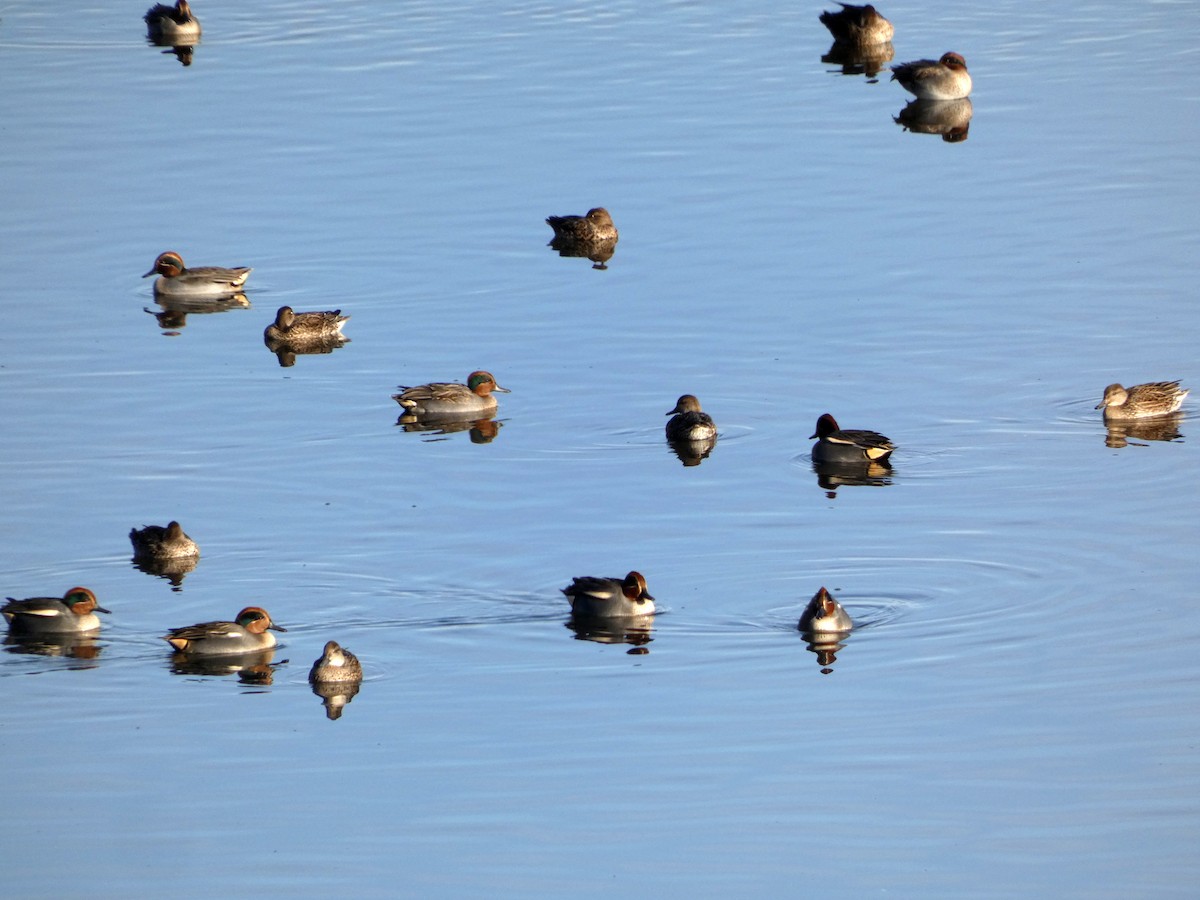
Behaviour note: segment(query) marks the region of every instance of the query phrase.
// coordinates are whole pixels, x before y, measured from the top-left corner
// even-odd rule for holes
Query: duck
[[[273,622],[265,609],[252,605],[241,610],[233,621],[216,621],[175,628],[162,638],[178,651],[185,654],[200,656],[213,656],[250,653],[275,647],[277,642],[275,636],[268,633],[268,629],[283,632],[288,630]]]
[[[638,571],[631,571],[623,578],[612,578],[585,576],[574,578],[572,584],[561,590],[571,603],[573,614],[583,616],[612,617],[649,615],[655,613],[655,600],[647,591],[646,579]]]
[[[511,392],[506,388],[499,386],[492,374],[478,369],[469,375],[465,384],[455,383],[432,383],[414,386],[399,386],[397,394],[393,395],[393,399],[415,416],[430,415],[435,416],[484,414],[494,412],[498,403],[492,392]]]
[[[826,26],[835,40],[843,43],[866,44],[885,43],[891,41],[894,34],[894,28],[891,22],[878,13],[873,5],[858,6],[842,3],[838,3],[842,10],[834,12],[824,10],[819,17],[822,24]]]
[[[667,424],[665,428],[667,439],[671,441],[690,441],[694,442],[711,440],[717,436],[717,429],[710,415],[702,411],[700,403],[694,395],[684,394],[678,398],[676,406],[665,414],[673,417]]]
[[[185,533],[177,521],[171,520],[166,527],[154,525],[146,526],[141,529],[132,528],[129,534],[135,557],[147,559],[169,559],[199,556],[199,549],[195,542]]]
[[[194,41],[201,36],[201,25],[191,11],[187,0],[177,0],[174,7],[168,6],[160,3],[150,8],[143,17],[148,29],[148,36],[151,40],[170,42],[178,40],[185,41]]]
[[[899,81],[902,87],[920,99],[931,100],[953,100],[965,98],[972,92],[972,80],[963,57],[955,52],[947,52],[937,61],[925,59],[900,64],[892,67],[892,80]]]
[[[6,620],[11,631],[29,633],[80,633],[98,630],[102,623],[95,613],[100,612],[108,614],[110,610],[99,606],[95,593],[88,588],[76,586],[67,591],[61,599],[50,597],[37,597],[20,600],[10,597],[0,611]]]
[[[144,274],[143,278],[157,274],[161,275],[154,283],[155,294],[203,296],[216,296],[237,293],[253,270],[248,267],[229,268],[213,266],[186,268],[180,254],[174,251],[165,251],[157,257],[151,270]]]
[[[1118,383],[1110,384],[1105,388],[1102,401],[1094,408],[1104,410],[1103,414],[1106,419],[1133,419],[1171,414],[1178,410],[1190,391],[1179,387],[1180,380],[1166,382],[1153,382],[1136,385],[1126,388]]]
[[[802,632],[817,633],[848,632],[853,628],[853,621],[840,603],[822,586],[813,597],[799,619],[798,628]]]
[[[321,657],[314,662],[309,674],[309,683],[328,682],[357,682],[362,680],[362,670],[360,662],[354,654],[340,646],[335,640],[326,641]]]
[[[545,221],[554,231],[556,241],[565,240],[583,243],[615,242],[620,238],[609,211],[603,207],[591,208],[584,216],[571,215],[547,217]]]
[[[880,462],[887,460],[896,448],[888,438],[876,432],[867,430],[842,430],[831,414],[825,413],[817,420],[815,432],[809,437],[818,439],[812,450],[813,461],[820,463],[847,463]]]
[[[264,340],[268,343],[303,343],[344,339],[341,331],[350,315],[341,315],[341,310],[304,312],[297,313],[289,305],[278,308],[274,322],[264,330]]]

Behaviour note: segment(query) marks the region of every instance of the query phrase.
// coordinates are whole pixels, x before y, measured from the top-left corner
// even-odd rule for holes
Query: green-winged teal
[[[0,610],[13,632],[36,634],[43,633],[76,633],[93,631],[102,627],[96,612],[110,613],[108,609],[99,606],[95,595],[89,588],[75,587],[66,592],[63,598],[38,597],[19,600],[7,597],[7,602]]]
[[[631,571],[623,578],[608,578],[587,576],[574,578],[572,584],[561,590],[570,602],[574,615],[601,617],[615,617],[653,614],[655,610],[654,598],[648,594],[645,578],[638,571]]]
[[[274,623],[265,609],[251,606],[241,610],[234,621],[213,621],[172,629],[163,638],[178,651],[189,655],[208,656],[243,654],[272,648],[277,644],[274,635],[268,633],[268,629],[285,632],[286,629]]]
[[[246,267],[227,268],[212,266],[186,268],[180,254],[174,251],[165,251],[158,256],[151,270],[141,277],[149,277],[156,274],[160,276],[154,283],[155,294],[172,295],[215,296],[237,293],[253,269]]]
[[[821,13],[820,20],[827,28],[835,40],[843,43],[864,44],[885,43],[891,40],[894,34],[893,24],[876,11],[873,5],[856,6],[839,2],[840,10],[835,12],[825,11]]]
[[[399,393],[393,395],[393,399],[415,416],[431,415],[436,416],[451,415],[463,415],[494,412],[498,403],[492,392],[509,392],[509,390],[498,385],[493,375],[487,371],[477,370],[468,376],[466,384],[454,383],[432,383],[414,386],[398,386]]]
[[[963,57],[956,52],[947,52],[937,61],[925,59],[892,66],[892,80],[896,80],[908,91],[920,99],[933,100],[953,100],[967,97],[972,91],[972,80]]]
[[[837,600],[833,598],[825,588],[821,587],[811,600],[799,619],[798,628],[802,632],[819,633],[846,632],[852,629],[853,623],[849,615]]]

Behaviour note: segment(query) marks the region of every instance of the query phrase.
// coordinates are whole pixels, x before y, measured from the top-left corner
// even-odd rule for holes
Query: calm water
[[[815,4],[523,4],[197,3],[206,34],[189,67],[145,43],[138,11],[10,4],[0,14],[1,227],[8,324],[1,342],[0,594],[25,598],[87,584],[113,612],[95,644],[76,656],[0,652],[1,750],[7,763],[5,892],[19,897],[126,896],[170,889],[179,896],[545,896],[784,895],[1190,895],[1200,873],[1200,763],[1194,424],[1185,415],[1174,440],[1110,439],[1093,407],[1106,383],[1180,378],[1198,388],[1195,264],[1200,78],[1186,33],[1200,21],[1198,3],[999,5],[967,15],[927,2],[889,4],[897,61],[961,51],[977,83],[967,141],[906,132],[893,121],[908,99],[898,85],[839,74]],[[270,684],[172,670],[165,629],[233,614],[260,603],[286,628]],[[397,384],[460,379],[482,366],[507,387],[494,440],[404,431],[390,395]],[[641,569],[662,609],[641,647],[578,639],[558,590],[577,574],[620,574]],[[160,325],[145,269],[167,248],[194,264],[253,265],[248,306]],[[819,486],[805,439],[823,411],[896,441],[895,469],[876,486]],[[260,334],[281,305],[350,312],[349,345],[281,367]],[[131,567],[128,529],[177,518],[204,554],[179,586]],[[622,238],[606,270],[550,252],[544,216],[610,208]],[[718,447],[699,466],[683,467],[661,439],[666,412],[681,392],[695,392],[722,428]],[[305,683],[309,665],[331,637],[358,653],[369,677],[336,722]],[[794,629],[800,610],[824,583],[860,625],[825,666]]]

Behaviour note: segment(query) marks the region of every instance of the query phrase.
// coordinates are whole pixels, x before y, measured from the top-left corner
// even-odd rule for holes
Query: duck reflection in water
[[[245,667],[237,671],[237,676],[240,683],[251,686],[269,686],[273,684],[273,679],[276,668],[287,663],[287,660],[283,660],[278,663],[260,662]]]
[[[266,346],[276,357],[279,366],[283,368],[294,367],[298,355],[319,355],[330,354],[351,341],[347,338],[343,340],[327,339],[308,341],[301,344],[278,342],[266,342]]]
[[[498,435],[503,422],[489,418],[466,418],[455,416],[432,416],[420,417],[407,413],[399,417],[396,424],[406,432],[427,433],[433,436],[429,440],[440,440],[453,433],[469,430],[469,438],[472,443],[483,444],[492,442]]]
[[[1179,412],[1150,418],[1125,420],[1109,419],[1105,421],[1106,430],[1105,443],[1108,447],[1116,449],[1124,448],[1132,442],[1136,447],[1138,441],[1176,442],[1183,437],[1181,430],[1184,414]]]
[[[10,653],[35,655],[56,658],[65,658],[88,662],[96,660],[102,652],[102,645],[98,642],[96,632],[76,633],[53,633],[33,634],[22,632],[10,632],[4,639],[5,650]],[[93,666],[72,666],[72,668],[90,668]]]
[[[167,580],[176,592],[181,587],[185,577],[198,566],[199,556],[168,558],[149,558],[139,557],[135,555],[131,561],[133,567],[147,574]]]
[[[173,674],[182,675],[225,676],[238,675],[239,679],[251,684],[272,684],[274,667],[286,664],[288,660],[282,660],[278,663],[274,662],[275,648],[218,656],[205,656],[176,651],[169,658],[170,669]]]
[[[616,240],[582,241],[569,238],[560,238],[556,237],[549,242],[548,246],[557,251],[560,257],[577,258],[587,258],[593,262],[593,269],[606,270],[608,264],[615,252]]]
[[[865,461],[859,462],[830,463],[822,462],[812,462],[812,468],[817,477],[818,486],[825,491],[828,499],[835,499],[838,488],[845,486],[871,486],[876,487],[891,486],[893,468],[888,461]]]
[[[653,641],[652,635],[654,619],[654,615],[629,616],[621,618],[594,616],[583,614],[572,614],[565,626],[575,634],[575,639],[605,644],[625,644],[641,649]]]
[[[144,307],[145,312],[154,316],[165,336],[177,336],[180,330],[186,326],[188,314],[207,314],[218,313],[236,309],[249,309],[251,305],[249,300],[243,292],[216,298],[188,298],[166,295],[159,295],[154,299],[163,309],[159,311]]]
[[[696,441],[682,440],[668,440],[668,445],[673,453],[680,461],[683,466],[688,467],[698,466],[704,460],[710,456],[718,440],[714,437],[707,440]]]
[[[821,59],[822,63],[839,66],[841,75],[852,76],[862,75],[874,82],[880,72],[894,57],[894,48],[890,42],[862,45],[846,43],[835,41]]]
[[[970,124],[974,112],[970,98],[951,100],[912,100],[893,118],[895,123],[910,133],[940,135],[944,141],[952,143],[965,141],[968,137]]]
[[[181,44],[179,45],[168,46],[168,49],[162,51],[162,55],[174,55],[183,67],[187,67],[191,65],[193,61],[194,51],[194,46],[189,44]]]
[[[339,719],[345,706],[349,704],[361,689],[361,682],[332,682],[316,681],[311,684],[312,692],[320,698],[328,720],[335,720]]]
[[[843,642],[853,628],[853,623],[845,608],[822,586],[811,600],[801,615],[797,627],[807,643],[807,649],[816,654],[823,674],[829,674],[836,659],[836,653],[844,646]]]

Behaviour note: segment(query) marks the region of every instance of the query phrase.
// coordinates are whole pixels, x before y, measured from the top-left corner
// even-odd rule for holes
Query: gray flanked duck
[[[500,387],[492,374],[482,370],[477,370],[468,376],[466,384],[454,383],[432,383],[415,386],[400,386],[393,399],[415,416],[445,416],[485,414],[492,413],[497,409],[497,401],[491,392],[510,392],[507,388]]]
[[[841,605],[825,588],[821,587],[811,600],[799,619],[798,627],[799,631],[816,634],[844,633],[853,629],[853,623],[849,615]]]
[[[142,278],[159,275],[154,284],[155,294],[163,295],[217,296],[238,293],[253,269],[246,267],[225,268],[216,266],[186,267],[180,254],[174,251],[165,251],[157,257],[153,266]]]
[[[83,633],[98,630],[102,625],[95,612],[110,613],[108,609],[99,606],[95,595],[90,589],[83,587],[73,587],[61,598],[37,597],[20,600],[9,597],[0,611],[13,633],[41,634]]]
[[[655,600],[648,592],[645,578],[638,571],[631,571],[623,579],[586,576],[574,578],[572,584],[561,590],[570,602],[573,614],[581,616],[604,617],[637,616],[649,615],[655,612]]]
[[[276,647],[275,636],[268,633],[268,629],[283,632],[287,629],[274,623],[266,610],[260,607],[246,607],[239,612],[234,621],[213,621],[172,629],[162,638],[181,653],[199,656],[215,656],[251,653]]]

